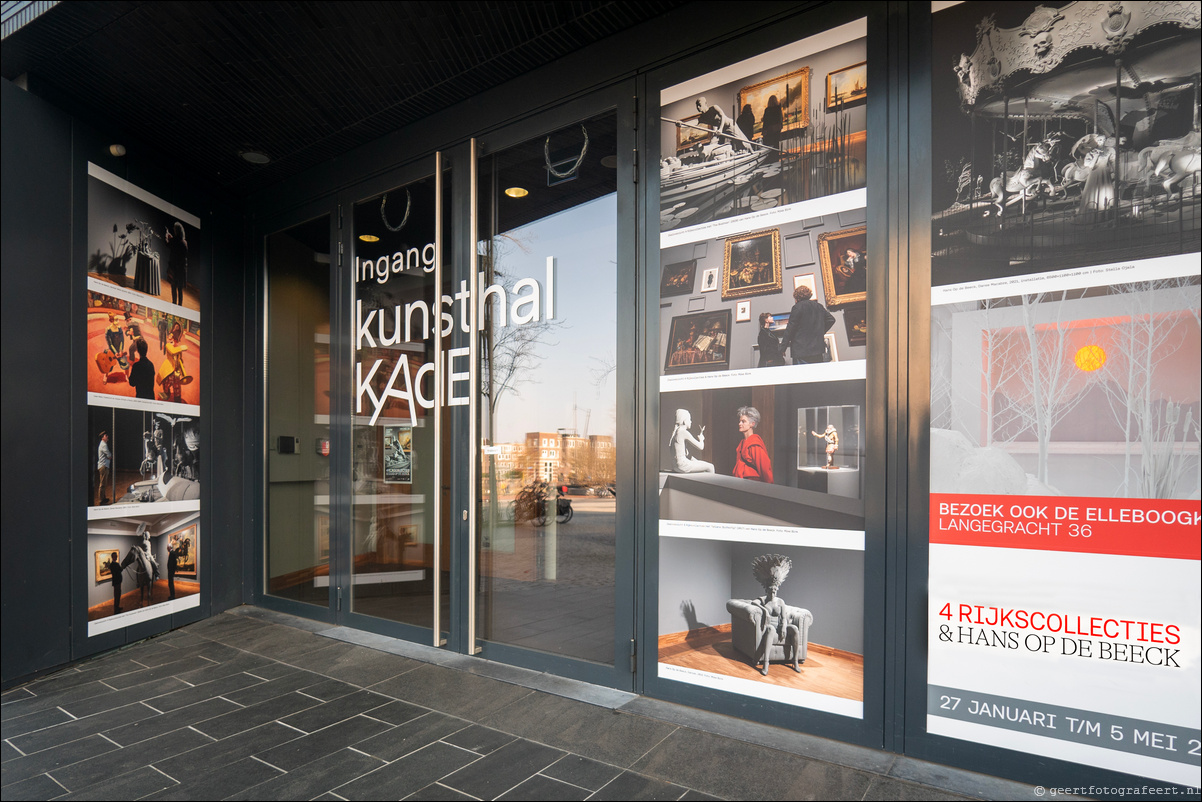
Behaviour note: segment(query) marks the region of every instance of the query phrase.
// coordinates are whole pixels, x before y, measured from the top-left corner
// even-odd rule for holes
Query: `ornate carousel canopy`
[[[972,114],[988,117],[1015,116],[1016,112],[1034,118],[1092,118],[1097,112],[1097,102],[1114,102],[1118,85],[1123,98],[1141,99],[1132,104],[1144,107],[1144,99],[1156,94],[1177,94],[1190,88],[1190,97],[1180,99],[1193,104],[1202,48],[1200,36],[1181,36],[1183,31],[1202,29],[1198,2],[1074,2],[1058,9],[1039,5],[1020,27],[1006,29],[997,27],[992,14],[978,24],[976,47],[971,56],[962,54],[954,67],[962,106]]]

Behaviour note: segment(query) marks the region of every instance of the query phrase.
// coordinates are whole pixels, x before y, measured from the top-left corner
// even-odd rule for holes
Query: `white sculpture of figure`
[[[691,413],[685,409],[676,409],[675,426],[669,441],[669,447],[673,449],[674,471],[682,473],[715,473],[713,464],[689,456],[687,448],[690,444],[699,450],[704,450],[704,426],[700,428],[699,437],[695,437],[690,433],[691,423]]]

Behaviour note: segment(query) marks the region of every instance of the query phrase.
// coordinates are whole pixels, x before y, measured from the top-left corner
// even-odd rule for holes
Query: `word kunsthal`
[[[364,310],[362,301],[356,301],[355,348],[389,346],[451,335],[457,320],[462,333],[470,332],[471,290],[462,279],[455,295],[442,295],[435,308],[424,299],[388,308]],[[533,278],[522,278],[509,289],[497,283],[483,289],[478,307],[478,327],[485,326],[485,310],[491,303],[494,308],[493,322],[499,327],[520,326],[555,318],[555,257],[546,257],[545,286]],[[420,387],[427,373],[433,373],[434,363],[423,363],[411,378],[408,354],[400,351],[383,391],[378,396],[371,385],[385,359],[377,358],[366,370],[364,362],[356,361],[356,412],[362,415],[365,396],[374,408],[369,425],[375,424],[389,398],[406,401],[412,425],[416,426],[416,406],[432,410],[435,400],[422,394]],[[465,405],[469,403],[468,372],[456,369],[456,361],[469,358],[469,348],[455,348],[444,352],[446,384],[443,406]],[[484,273],[479,273],[478,286],[484,285]]]

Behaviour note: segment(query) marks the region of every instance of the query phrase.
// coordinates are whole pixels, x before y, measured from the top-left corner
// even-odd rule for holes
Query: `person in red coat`
[[[773,484],[773,477],[771,461],[765,444],[761,437],[754,431],[761,419],[759,411],[754,407],[746,406],[738,409],[739,421],[738,427],[743,438],[737,447],[735,464],[733,473],[735,477],[749,479]]]

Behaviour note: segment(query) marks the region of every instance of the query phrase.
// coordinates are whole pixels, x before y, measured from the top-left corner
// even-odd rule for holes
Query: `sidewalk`
[[[658,701],[251,607],[243,607],[74,666],[2,694],[2,799],[269,799],[762,800],[1034,799],[1029,786]]]

